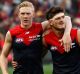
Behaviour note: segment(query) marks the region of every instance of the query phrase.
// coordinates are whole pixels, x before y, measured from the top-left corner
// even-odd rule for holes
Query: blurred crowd
[[[64,8],[65,12],[65,14],[71,16],[73,25],[75,27],[80,27],[80,0],[26,0],[32,2],[34,5],[36,10],[34,11],[36,12],[35,16],[34,21],[41,22],[45,20],[46,20],[45,17],[46,11],[51,7],[56,5],[57,6],[62,6],[60,7]],[[25,0],[0,0],[0,52],[4,43],[4,38],[6,33],[10,28],[14,27],[14,26],[19,24],[19,20],[16,13],[15,9],[18,4],[23,1]],[[11,57],[10,58],[11,60]]]

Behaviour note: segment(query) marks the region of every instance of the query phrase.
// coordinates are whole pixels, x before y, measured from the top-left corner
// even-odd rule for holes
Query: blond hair
[[[30,7],[34,10],[33,11],[35,10],[33,4],[31,2],[27,1],[24,1],[18,5],[16,9],[17,13],[21,7]]]

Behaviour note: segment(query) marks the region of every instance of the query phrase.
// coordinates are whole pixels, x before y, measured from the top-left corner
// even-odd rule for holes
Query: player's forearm
[[[72,27],[71,18],[69,16],[65,16],[65,23],[66,25],[65,34],[69,34],[70,36],[70,32]]]
[[[0,67],[1,65],[2,74],[8,74],[8,71],[7,68],[8,70],[7,65],[7,60],[5,56],[1,55],[0,58]]]

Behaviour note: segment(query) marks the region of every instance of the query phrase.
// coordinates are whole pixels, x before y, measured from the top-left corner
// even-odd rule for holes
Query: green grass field
[[[44,70],[44,74],[52,74],[52,64],[47,64],[43,66]]]
[[[44,65],[43,69],[44,67],[44,74],[52,74],[52,64],[47,64],[45,65]],[[9,67],[9,74],[13,74],[12,71],[13,71],[12,67]],[[0,74],[2,74],[1,71],[0,69]]]

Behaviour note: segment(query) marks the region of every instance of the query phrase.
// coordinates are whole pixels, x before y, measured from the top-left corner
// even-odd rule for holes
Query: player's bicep
[[[49,21],[45,21],[41,23],[42,25],[43,30],[46,30],[49,26]]]
[[[6,57],[7,57],[10,51],[12,42],[12,40],[9,30],[6,35],[5,40],[3,47],[2,52],[1,54],[5,56]]]
[[[80,28],[77,32],[77,39],[80,46]]]

